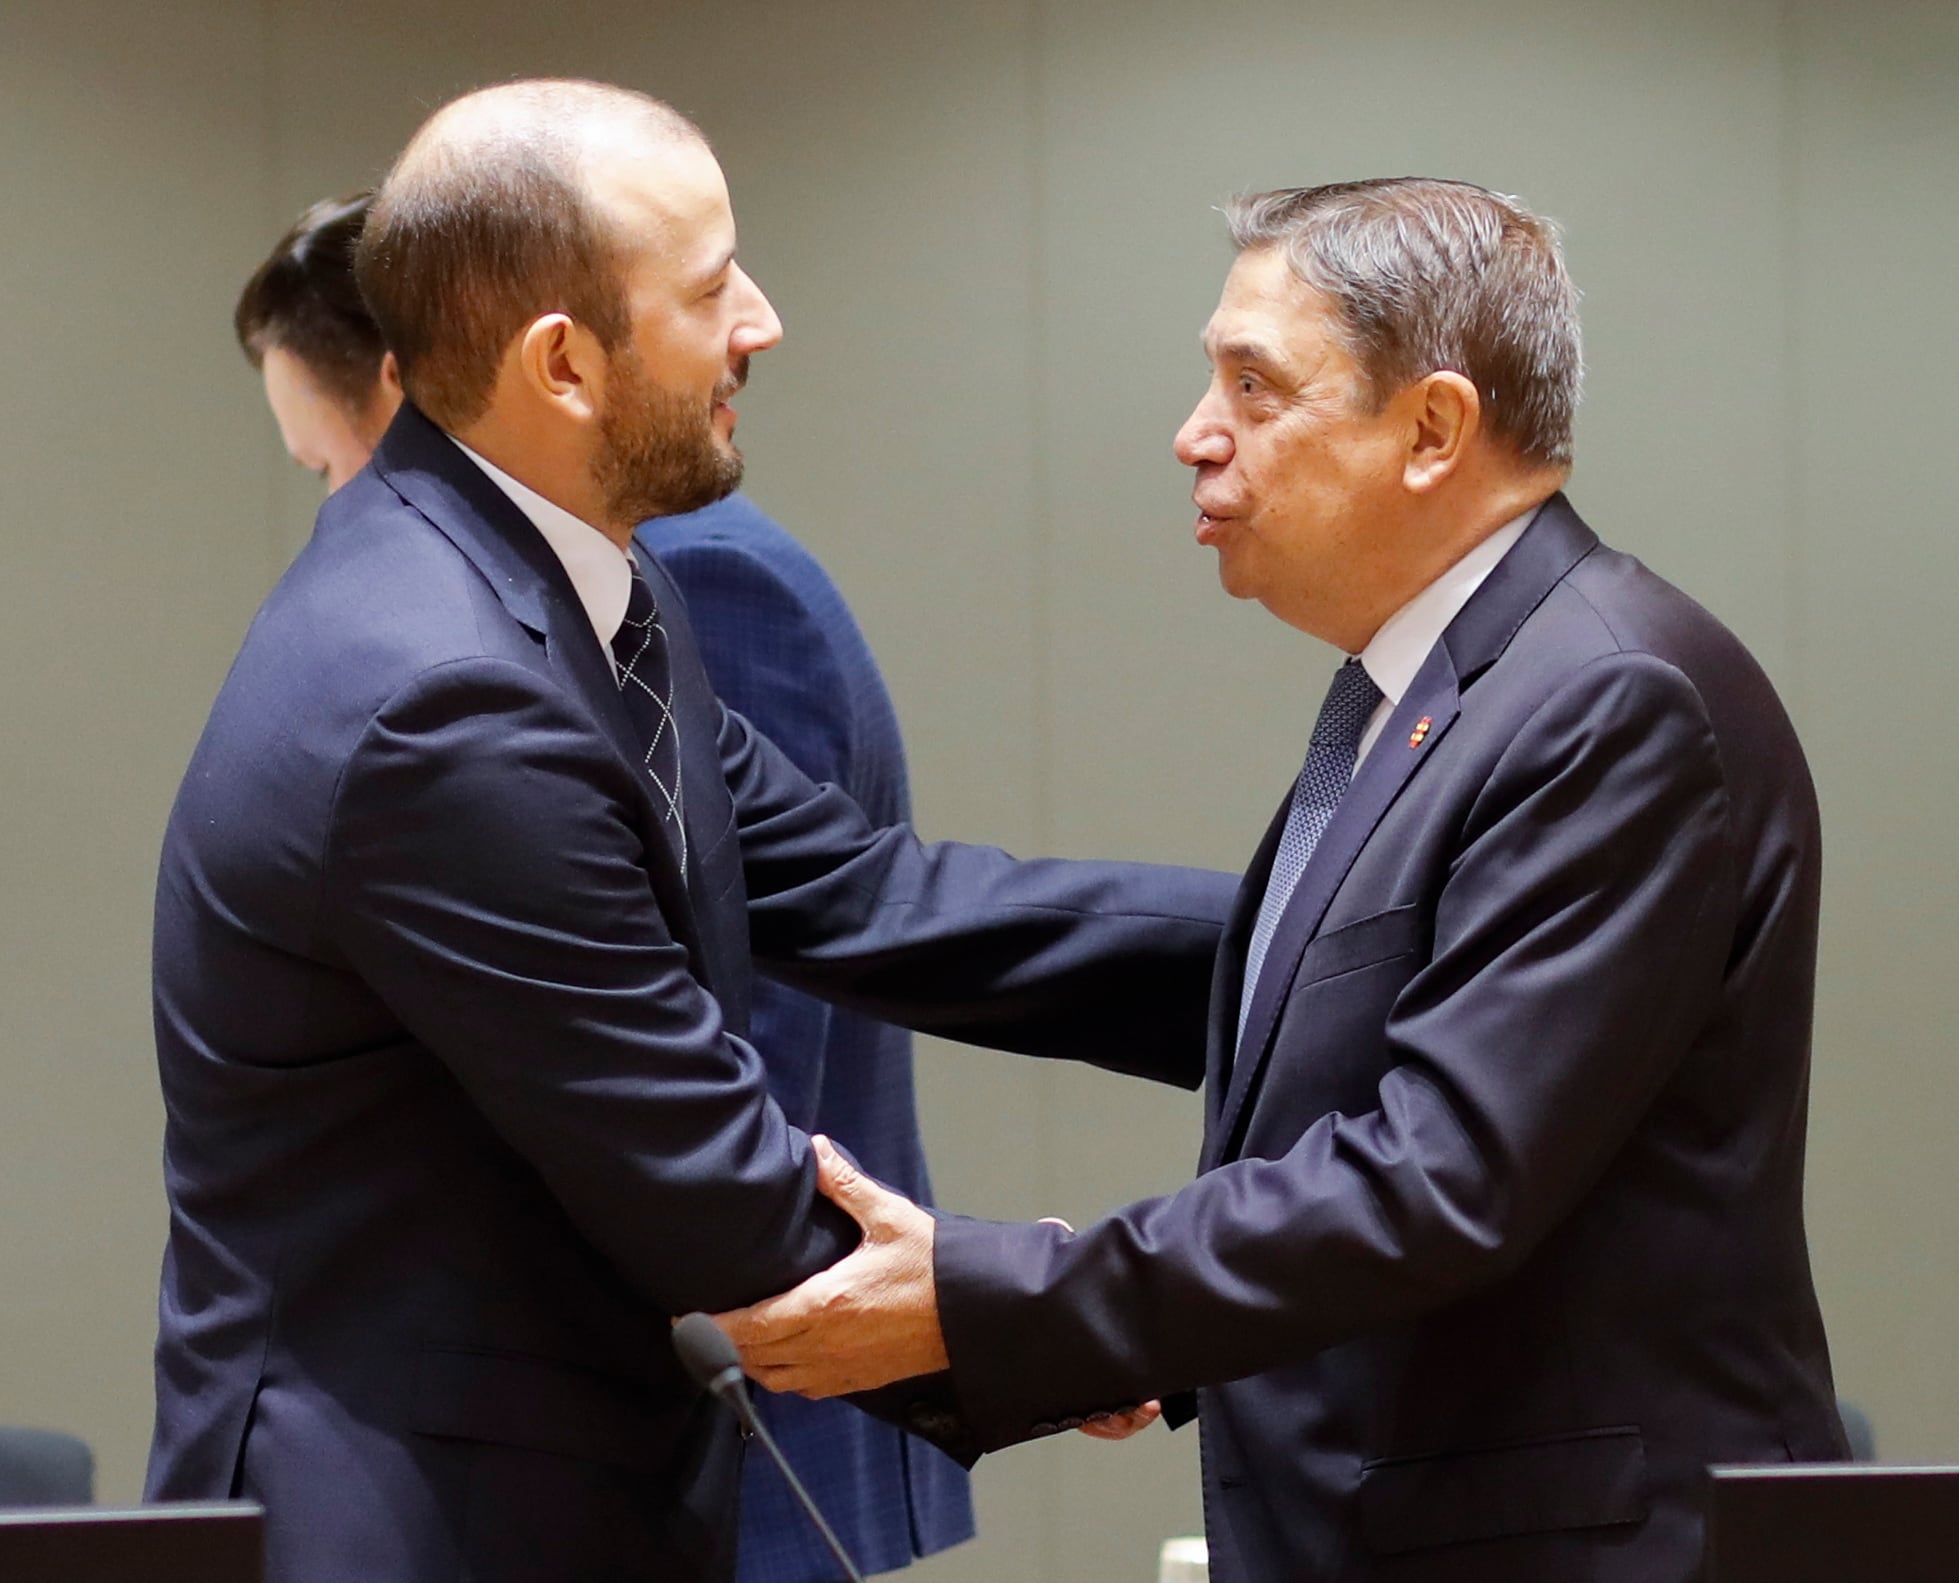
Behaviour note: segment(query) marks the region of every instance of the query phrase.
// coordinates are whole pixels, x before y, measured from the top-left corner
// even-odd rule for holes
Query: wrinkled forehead
[[[1321,339],[1338,325],[1335,306],[1326,295],[1301,281],[1278,246],[1241,251],[1228,274],[1217,305],[1202,332],[1202,346],[1213,362],[1231,360],[1258,348],[1274,351]]]

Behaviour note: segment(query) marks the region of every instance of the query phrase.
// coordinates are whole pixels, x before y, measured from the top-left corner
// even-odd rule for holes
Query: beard
[[[651,377],[635,350],[627,345],[612,355],[607,399],[598,421],[594,474],[611,522],[628,528],[650,517],[689,513],[723,498],[740,485],[744,460],[731,441],[724,442],[714,426],[712,403],[700,403],[667,390]],[[742,358],[715,392],[713,400],[725,400],[745,383],[749,359]]]

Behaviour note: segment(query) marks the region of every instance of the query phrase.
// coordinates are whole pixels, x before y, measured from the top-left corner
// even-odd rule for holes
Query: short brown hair
[[[234,327],[240,345],[254,368],[262,368],[266,353],[276,346],[298,359],[327,394],[357,413],[366,411],[375,394],[385,350],[383,339],[356,286],[353,267],[354,251],[370,206],[372,193],[362,192],[347,197],[323,200],[309,207],[249,278],[235,306]]]
[[[1468,183],[1424,178],[1387,178],[1265,192],[1235,200],[1226,210],[1232,237],[1240,251],[1281,246],[1294,275],[1333,303],[1378,403],[1435,370],[1454,370],[1477,385],[1490,431],[1526,459],[1561,466],[1571,462],[1573,422],[1581,391],[1582,363],[1576,292],[1566,272],[1556,226],[1516,200]]]
[[[588,193],[581,166],[585,135],[597,124],[636,120],[665,136],[701,134],[682,115],[649,96],[597,83],[563,80],[509,83],[468,95],[437,112],[414,137],[381,186],[355,256],[360,290],[396,360],[407,396],[438,424],[455,430],[479,417],[490,400],[501,355],[513,336],[542,313],[563,312],[592,331],[609,351],[625,338],[630,324],[611,230]],[[466,108],[460,133],[451,125],[458,105]]]

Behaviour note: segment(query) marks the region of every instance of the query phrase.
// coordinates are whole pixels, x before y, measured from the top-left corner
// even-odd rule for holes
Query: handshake
[[[784,1294],[712,1318],[738,1352],[743,1372],[769,1390],[819,1399],[873,1390],[893,1382],[946,1369],[949,1362],[939,1316],[934,1268],[936,1218],[920,1206],[875,1182],[822,1135],[813,1137],[820,1191],[857,1221],[864,1239],[852,1253]],[[1079,1427],[1083,1434],[1109,1441],[1123,1440],[1154,1424],[1162,1409],[1152,1400],[1123,1411],[1091,1413]],[[1066,1221],[1044,1221],[1072,1233]]]
[[[733,398],[782,325],[737,261],[727,185],[704,136],[668,105],[601,84],[505,83],[445,106],[415,135],[363,218],[331,205],[336,302],[374,310],[348,330],[373,379],[328,456],[280,416],[294,457],[345,483],[248,633],[181,786],[158,871],[155,1001],[172,1217],[157,1344],[152,1499],[262,1499],[279,1583],[339,1578],[353,1554],[390,1576],[636,1576],[719,1577],[739,1506],[734,1438],[638,1353],[679,1291],[715,1305],[819,1271],[768,1300],[701,1319],[763,1387],[815,1398],[894,1389],[904,1426],[962,1459],[1070,1427],[1107,1440],[1203,1413],[1205,1501],[1223,1579],[1394,1575],[1682,1579],[1699,1574],[1692,1468],[1844,1453],[1801,1215],[1819,883],[1817,804],[1799,744],[1767,678],[1718,621],[1592,533],[1565,496],[1580,368],[1576,299],[1550,223],[1497,192],[1417,177],[1276,190],[1229,205],[1234,258],[1202,340],[1209,378],[1173,443],[1224,588],[1343,652],[1293,780],[1244,876],[924,843],[905,824],[895,714],[880,706],[863,808],[842,785],[857,727],[812,730],[804,682],[834,673],[849,630],[852,710],[882,689],[837,594],[741,502]],[[766,1099],[756,1048],[800,1049],[779,1027],[746,1042],[751,969],[888,1025],[1204,1091],[1204,1150],[1194,1181],[1084,1228],[934,1217],[815,1138],[819,1188],[862,1232],[811,1206],[801,1146]],[[296,353],[242,301],[239,330],[274,402],[311,389]],[[1136,780],[1177,773],[1189,745],[1169,719]],[[717,684],[704,656],[769,640]]]

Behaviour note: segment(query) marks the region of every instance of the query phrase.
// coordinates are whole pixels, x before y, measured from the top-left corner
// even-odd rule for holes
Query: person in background
[[[879,827],[911,817],[905,756],[894,706],[868,644],[834,582],[805,547],[744,496],[735,494],[695,511],[647,519],[636,532],[638,546],[657,557],[683,593],[710,681],[727,706],[742,713],[814,781],[838,784]],[[263,377],[267,399],[291,458],[337,490],[365,465],[403,399],[398,373],[356,285],[352,258],[373,197],[364,192],[311,205],[252,274],[238,301],[234,322],[240,346]],[[763,1061],[769,1091],[794,1127],[842,1141],[871,1173],[922,1203],[932,1201],[915,1102],[910,1033],[766,981],[755,988],[750,1035]],[[855,1560],[866,1573],[888,1572],[973,1537],[969,1475],[936,1448],[847,1404],[758,1392],[755,1405]],[[749,1456],[744,1465],[738,1561],[740,1583],[829,1583],[839,1577],[833,1560],[766,1457]]]
[[[813,555],[744,496],[737,494],[695,512],[649,519],[637,529],[636,541],[660,560],[685,597],[708,676],[728,707],[743,714],[812,780],[840,785],[878,826],[910,819],[906,766],[896,713],[872,653],[840,593]],[[937,1448],[842,1403],[759,1391],[755,1406],[864,1571],[884,1572],[972,1537],[975,1529],[967,1473]],[[930,1192],[916,1114],[910,1033],[766,981],[757,985],[750,1024],[772,1094],[795,1127],[839,1139],[878,1179]],[[839,1575],[769,1459],[751,1455],[745,1464],[738,1562],[741,1583],[828,1583]]]
[[[363,467],[400,406],[402,391],[396,367],[357,289],[352,255],[371,203],[371,192],[317,202],[304,212],[247,281],[234,310],[234,328],[241,348],[262,377],[266,396],[288,453],[296,463],[319,476],[330,491],[339,489]]]

